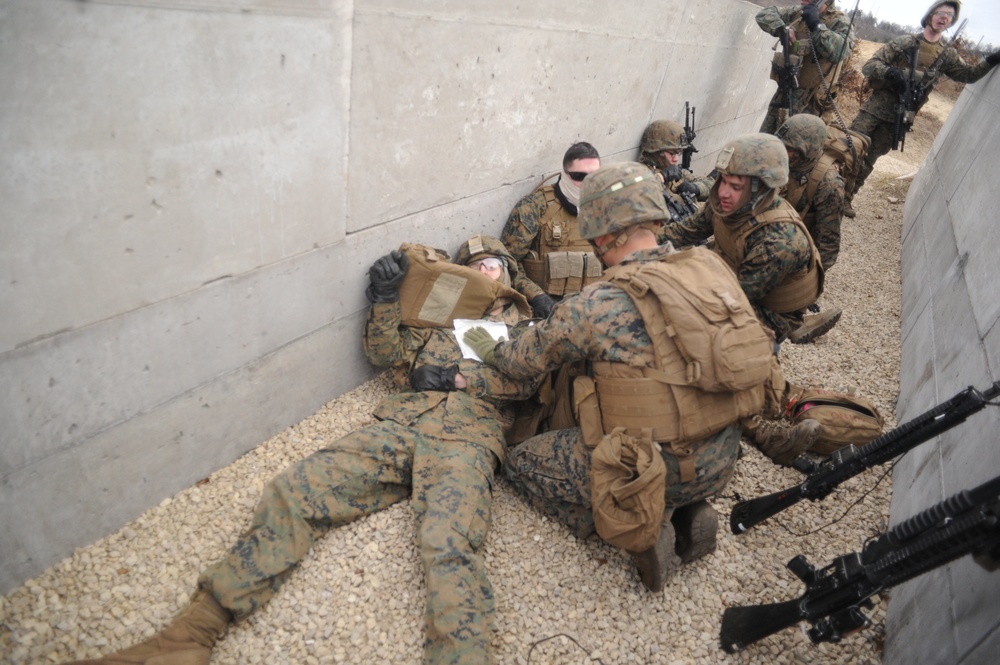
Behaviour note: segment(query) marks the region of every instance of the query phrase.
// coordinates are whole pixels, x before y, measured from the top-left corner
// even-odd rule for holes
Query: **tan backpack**
[[[408,268],[400,289],[400,302],[403,325],[410,327],[451,327],[455,318],[480,319],[503,299],[510,300],[525,317],[531,317],[531,308],[524,296],[518,292],[468,267],[452,263],[447,252],[417,244],[403,243],[399,249],[408,256]]]
[[[795,424],[807,419],[815,420],[821,424],[820,436],[810,449],[811,452],[829,455],[849,444],[863,445],[870,442],[882,434],[884,425],[884,419],[874,404],[868,399],[844,393],[813,388],[808,388],[791,397],[786,408],[786,414]]]
[[[846,192],[851,192],[861,166],[869,150],[871,141],[868,136],[848,129],[854,149],[853,152],[847,139],[848,135],[840,128],[832,124],[827,124],[827,131],[828,138],[824,144],[824,154],[832,156],[844,181]]]

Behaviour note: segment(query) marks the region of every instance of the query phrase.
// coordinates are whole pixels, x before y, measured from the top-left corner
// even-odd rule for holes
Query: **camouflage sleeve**
[[[522,198],[510,213],[500,236],[500,241],[519,262],[525,258],[533,247],[540,228],[540,219],[545,210],[545,197],[542,191],[538,190]]]
[[[753,303],[759,302],[789,275],[804,269],[808,266],[811,255],[808,239],[794,223],[775,223],[765,225],[747,237],[744,259],[737,272],[737,277],[748,299]]]
[[[821,23],[813,34],[812,39],[818,57],[822,60],[835,63],[848,59],[855,44],[855,35],[847,16],[840,11],[833,15],[831,21]]]
[[[966,63],[956,49],[948,47],[944,56],[942,56],[943,63],[939,68],[942,73],[955,81],[962,83],[972,83],[979,80],[989,73],[992,67],[986,60],[982,60],[973,66]]]
[[[512,275],[511,286],[517,291],[526,297],[529,301],[537,296],[545,293],[543,289],[525,275],[523,267],[519,266],[519,269]]]
[[[906,51],[914,46],[914,37],[910,35],[904,35],[891,40],[877,50],[873,56],[863,65],[861,73],[872,82],[882,85],[890,67],[905,68],[909,65],[906,55]]]
[[[711,174],[707,176],[699,178],[690,171],[683,171],[684,180],[697,186],[699,192],[697,196],[697,200],[703,202],[708,199],[709,193],[716,180],[716,176]]]
[[[773,36],[777,37],[781,28],[791,22],[793,14],[797,11],[799,11],[799,7],[782,7],[772,6],[761,10],[756,15],[755,19],[760,29]]]
[[[368,313],[363,341],[365,353],[370,362],[377,367],[388,367],[412,362],[427,340],[426,331],[401,327],[401,313],[399,303],[372,303]]]
[[[830,269],[836,262],[839,255],[841,232],[841,225],[844,208],[844,181],[835,168],[830,168],[817,188],[813,208],[815,213],[814,242],[820,254],[824,269]]]
[[[459,365],[459,371],[466,379],[467,385],[464,391],[472,396],[501,405],[513,401],[518,401],[530,398],[536,392],[544,377],[544,373],[526,376],[522,378],[514,378],[487,364],[474,360],[464,359]]]
[[[657,234],[658,243],[662,245],[669,241],[677,248],[691,246],[708,239],[713,233],[710,208],[706,204],[697,213],[679,221],[666,221]]]

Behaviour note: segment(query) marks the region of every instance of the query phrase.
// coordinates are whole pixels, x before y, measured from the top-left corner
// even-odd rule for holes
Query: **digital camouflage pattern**
[[[966,64],[954,48],[943,46],[940,42],[931,44],[918,34],[897,37],[884,44],[862,68],[861,72],[867,79],[873,91],[862,104],[849,129],[870,136],[871,143],[850,196],[857,192],[871,173],[877,160],[892,149],[895,125],[896,106],[899,100],[899,94],[888,86],[886,77],[893,66],[909,76],[910,54],[914,48],[919,49],[918,66],[921,70],[930,66],[942,51],[946,49],[934,71],[927,73],[927,94],[942,75],[961,83],[970,83],[981,80],[993,67],[985,60],[973,65]],[[924,76],[918,71],[916,80],[921,80]],[[916,110],[927,100],[925,96]]]
[[[811,248],[806,234],[793,224],[787,223],[766,224],[759,230],[752,233],[747,240],[743,260],[736,271],[739,282],[762,324],[773,330],[779,340],[802,323],[803,315],[801,311],[779,314],[761,305],[762,300],[789,276],[806,269],[811,259]],[[699,213],[680,222],[665,224],[657,235],[661,244],[668,241],[679,248],[697,244],[707,240],[714,234],[714,211],[707,205]],[[767,210],[775,209],[783,203],[781,197],[776,197]],[[751,218],[746,223],[755,223]]]
[[[782,141],[771,134],[756,133],[744,135],[730,141],[723,147],[718,156],[715,169],[719,174],[756,177],[767,187],[777,189],[786,184],[788,177],[788,153]]]
[[[634,162],[624,162],[615,165],[615,169],[601,169],[586,178],[581,189],[581,211],[578,218],[581,237],[592,240],[606,234],[616,233],[639,223],[660,221],[670,218],[662,193],[659,179],[644,165]]]
[[[365,333],[365,350],[373,364],[408,369],[412,366],[457,364],[470,385],[464,390],[445,392],[403,390],[384,399],[374,411],[379,422],[358,430],[286,469],[265,488],[251,525],[223,559],[203,572],[198,583],[241,619],[266,603],[324,530],[345,524],[412,496],[427,587],[425,663],[470,664],[493,662],[490,645],[494,598],[479,550],[490,528],[493,476],[496,463],[504,457],[503,433],[512,420],[507,405],[533,395],[538,379],[515,380],[480,362],[464,359],[450,328],[401,329],[399,303],[376,303],[370,308]],[[499,318],[512,325],[521,318],[511,306]],[[397,372],[399,383],[405,384],[407,371]]]
[[[791,25],[796,31],[796,40],[792,46],[791,52],[802,57],[799,84],[803,87],[803,81],[815,81],[815,85],[793,89],[789,115],[805,112],[820,116],[830,107],[818,76],[812,54],[813,47],[822,69],[828,73],[827,82],[835,96],[840,81],[831,81],[829,74],[836,63],[849,60],[856,39],[849,16],[836,8],[831,0],[826,10],[820,17],[820,25],[815,34],[810,37],[807,27],[801,18],[802,6],[780,7],[774,6],[758,11],[755,21],[762,30],[776,37],[785,25]],[[760,131],[773,134],[779,125],[779,106],[783,103],[781,90],[775,93]]]
[[[819,117],[806,114],[798,114],[788,119],[778,130],[776,134],[789,150],[794,150],[800,157],[789,162],[789,181],[779,194],[792,204],[803,220],[819,251],[824,268],[829,270],[836,262],[839,254],[845,195],[843,179],[832,157],[823,159],[825,143],[828,137],[826,125]]]
[[[524,331],[515,341],[496,346],[494,360],[499,369],[512,376],[525,378],[543,375],[566,364],[584,360],[617,362],[639,367],[656,367],[655,353],[641,317],[627,292],[609,282],[598,282],[587,287],[578,295],[562,302],[549,317]],[[583,442],[578,427],[541,434],[514,448],[505,464],[505,473],[519,491],[541,511],[558,519],[582,536],[593,533],[590,499],[590,451]],[[676,458],[663,454],[668,470],[667,507],[682,505],[711,495],[722,489],[732,476],[739,449],[739,428],[730,427],[700,443],[693,443],[696,480],[682,485]],[[670,247],[632,253],[625,262],[649,262],[666,255]]]
[[[512,286],[524,295],[529,301],[545,292],[541,287],[527,277],[521,262],[533,252],[538,256],[540,247],[539,236],[541,229],[541,222],[548,206],[545,189],[553,189],[552,185],[540,188],[522,198],[510,212],[500,236],[500,240],[519,264],[519,275]],[[554,205],[562,205],[557,201]]]

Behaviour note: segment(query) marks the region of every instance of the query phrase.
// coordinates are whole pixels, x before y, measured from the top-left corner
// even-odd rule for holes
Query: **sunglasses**
[[[493,257],[489,257],[474,261],[468,264],[468,267],[472,268],[475,270],[480,270],[482,266],[491,271],[500,269],[502,267],[503,263],[501,259]]]
[[[578,182],[582,182],[585,178],[589,174],[585,172],[577,172],[567,172],[567,174],[573,181]]]

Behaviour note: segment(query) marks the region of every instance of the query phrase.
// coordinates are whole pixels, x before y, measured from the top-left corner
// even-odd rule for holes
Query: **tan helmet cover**
[[[758,133],[741,136],[731,141],[720,151],[715,167],[720,174],[757,177],[769,188],[779,189],[787,183],[789,174],[787,153],[784,143],[774,135]]]
[[[663,220],[669,217],[660,180],[645,165],[634,162],[621,162],[602,167],[592,173],[584,180],[581,190],[578,221],[580,235],[585,239],[591,240],[607,234],[621,231],[636,224]]]

